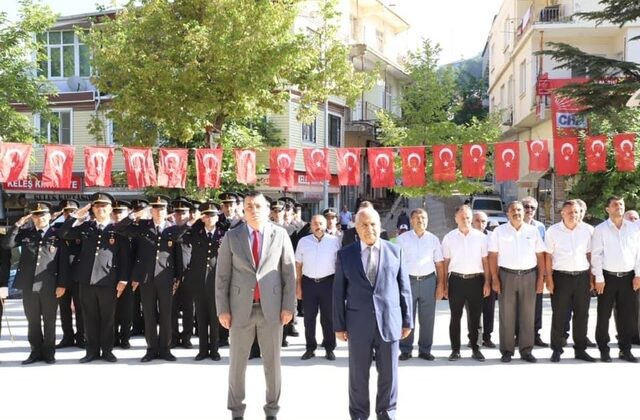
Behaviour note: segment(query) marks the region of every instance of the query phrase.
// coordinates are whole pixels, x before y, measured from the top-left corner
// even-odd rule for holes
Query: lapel
[[[379,285],[382,279],[381,274],[383,271],[383,267],[385,267],[387,263],[386,261],[387,257],[384,241],[380,239],[380,247],[379,256],[378,267],[376,277],[376,287]]]
[[[270,249],[274,242],[275,231],[271,223],[267,223],[265,226],[263,236],[263,241],[261,251],[260,259],[258,269],[262,266],[266,256],[270,254]]]
[[[367,283],[369,283],[367,278],[365,269],[362,262],[361,253],[362,255],[360,241],[352,243],[352,249],[350,253],[350,259],[357,261],[356,265],[358,273]]]
[[[254,265],[252,253],[249,245],[250,241],[248,228],[239,228],[238,232],[240,244],[240,248],[242,249],[245,258],[254,269],[256,269],[255,265]]]

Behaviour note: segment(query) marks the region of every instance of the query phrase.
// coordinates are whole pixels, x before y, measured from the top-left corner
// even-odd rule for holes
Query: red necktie
[[[259,251],[259,232],[254,230],[253,232],[252,251],[254,263],[257,271],[259,263],[260,258]],[[258,283],[257,282],[254,290],[254,294],[253,298],[256,302],[260,300],[260,292]]]

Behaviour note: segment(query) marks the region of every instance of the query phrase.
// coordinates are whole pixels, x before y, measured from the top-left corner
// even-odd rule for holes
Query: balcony
[[[355,108],[351,110],[350,118],[349,122],[372,122],[377,120],[377,112],[381,110],[382,108],[370,102],[366,101],[357,101]]]

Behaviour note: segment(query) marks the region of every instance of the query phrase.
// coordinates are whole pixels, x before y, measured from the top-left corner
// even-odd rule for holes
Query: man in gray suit
[[[282,340],[282,327],[292,319],[296,303],[295,289],[296,285],[294,252],[287,232],[269,221],[270,206],[263,194],[253,191],[245,196],[245,212],[246,224],[227,232],[219,250],[216,274],[216,302],[218,318],[223,327],[230,330],[230,357],[228,406],[234,420],[243,419],[246,406],[243,402],[245,397],[245,373],[250,349],[256,335],[262,352],[266,386],[266,404],[264,408],[267,420],[275,420],[279,409],[278,405],[281,389],[280,347]]]

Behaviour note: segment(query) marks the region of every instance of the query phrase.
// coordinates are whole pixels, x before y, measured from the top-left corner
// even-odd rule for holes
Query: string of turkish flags
[[[152,148],[136,147],[122,147],[129,189],[138,189],[156,186],[170,188],[185,188],[189,149],[159,148],[158,153],[158,172],[155,165]],[[43,186],[53,188],[70,188],[75,148],[69,145],[44,145]],[[87,187],[108,187],[112,185],[111,175],[114,153],[114,147],[85,147],[84,152],[84,182]],[[28,177],[32,145],[17,143],[0,143],[0,183],[14,182]],[[373,188],[388,188],[396,185],[395,148],[389,147],[367,148],[369,172]],[[397,147],[401,163],[402,185],[408,187],[422,187],[426,184],[427,146]],[[269,150],[269,186],[294,188],[295,184],[295,165],[297,149],[274,148]],[[496,182],[517,181],[520,175],[520,141],[494,143],[494,169]],[[201,188],[220,188],[223,150],[219,149],[195,149],[197,186]],[[556,174],[565,176],[578,174],[580,167],[579,158],[580,140],[576,136],[554,139],[554,166]],[[433,180],[437,182],[452,182],[457,178],[457,144],[431,146]],[[335,148],[339,186],[358,186],[361,181],[360,157],[363,148]],[[488,145],[483,143],[462,145],[462,175],[466,178],[484,179],[486,172]],[[330,150],[326,148],[303,148],[303,158],[309,182],[330,181],[329,158]],[[585,138],[583,145],[587,171],[594,173],[607,171],[608,138],[604,136],[590,136]],[[635,155],[636,133],[624,133],[613,136],[616,171],[631,172],[636,168]],[[249,185],[257,183],[256,164],[256,151],[251,149],[234,149],[237,182]],[[549,141],[539,139],[526,141],[529,160],[528,171],[533,172],[546,172],[550,167]]]

